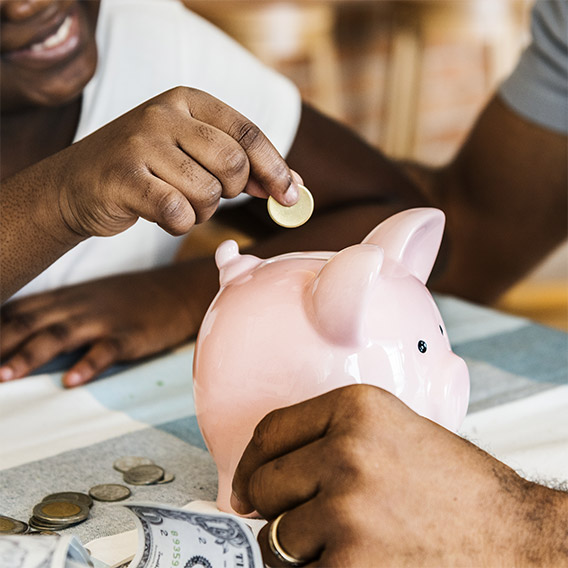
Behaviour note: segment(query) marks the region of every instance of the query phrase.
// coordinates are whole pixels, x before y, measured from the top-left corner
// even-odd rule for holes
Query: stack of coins
[[[125,486],[118,484],[103,484],[92,487],[89,491],[89,495],[95,500],[107,502],[115,502],[123,500],[129,497],[131,494],[130,490]]]
[[[89,515],[89,510],[93,503],[92,499],[87,494],[76,492],[65,492],[61,493],[57,493],[46,496],[42,501],[34,506],[32,516],[29,520],[29,525],[34,528],[40,531],[54,531],[61,530],[80,523],[86,520]]]
[[[174,474],[169,473],[148,458],[135,456],[129,456],[117,459],[113,465],[114,469],[123,473],[123,478],[125,482],[131,485],[149,485],[169,483],[175,479]]]

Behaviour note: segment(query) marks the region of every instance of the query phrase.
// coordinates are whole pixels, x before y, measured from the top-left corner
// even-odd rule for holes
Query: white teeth
[[[53,34],[40,43],[33,44],[30,48],[33,51],[41,51],[47,49],[52,48],[64,42],[67,38],[69,34],[72,22],[71,16],[67,16],[57,31]]]

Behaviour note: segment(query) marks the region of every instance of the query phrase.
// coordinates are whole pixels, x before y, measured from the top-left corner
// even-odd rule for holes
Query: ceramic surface
[[[421,208],[403,211],[380,224],[361,243],[337,252],[291,253],[264,260],[240,254],[235,241],[227,241],[218,246],[216,258],[220,273],[220,290],[206,314],[197,339],[194,363],[194,389],[197,418],[206,442],[215,460],[219,475],[218,507],[230,512],[231,480],[236,466],[258,422],[271,410],[299,402],[344,385],[356,383],[369,383],[390,391],[418,413],[454,431],[459,427],[466,413],[469,395],[469,375],[464,361],[452,352],[442,319],[433,299],[425,285],[437,255],[443,233],[444,215],[438,209]]]

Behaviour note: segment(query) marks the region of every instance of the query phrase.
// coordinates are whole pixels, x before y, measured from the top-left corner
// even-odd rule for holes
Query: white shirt
[[[268,137],[282,155],[286,155],[292,144],[300,120],[301,102],[299,92],[291,82],[260,62],[241,46],[207,21],[191,12],[177,0],[102,0],[96,29],[99,61],[96,73],[85,89],[81,113],[75,141],[79,140],[143,102],[162,92],[180,85],[190,86],[207,92],[220,99],[253,121]],[[17,295],[25,295],[122,272],[147,269],[171,262],[184,237],[173,237],[154,224],[140,219],[131,229],[112,237],[93,237],[81,243],[58,260],[21,290]]]

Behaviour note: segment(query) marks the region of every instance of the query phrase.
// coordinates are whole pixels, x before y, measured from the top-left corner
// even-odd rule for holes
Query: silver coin
[[[112,502],[120,501],[130,497],[131,493],[129,488],[120,484],[103,484],[92,487],[89,491],[90,496],[99,501]]]
[[[77,501],[86,505],[89,507],[92,507],[93,501],[90,496],[84,493],[78,492],[61,492],[59,493],[55,493],[45,496],[42,501],[44,502],[49,501],[57,501],[61,500],[66,501]]]
[[[113,468],[123,473],[135,467],[142,465],[152,465],[155,463],[150,459],[145,457],[133,456],[126,456],[118,459],[113,463]]]
[[[29,527],[27,523],[8,517],[4,516],[0,516],[0,535],[8,535],[23,534],[27,532]]]
[[[165,472],[164,475],[164,477],[160,480],[155,483],[158,484],[166,484],[171,482],[175,479],[175,475],[171,473],[167,472]]]
[[[76,523],[86,519],[89,514],[89,507],[86,505],[77,501],[53,500],[39,503],[33,508],[33,517],[42,522],[53,523]]]
[[[164,470],[160,466],[154,465],[141,465],[131,469],[124,473],[123,478],[126,483],[137,485],[148,485],[153,484],[161,480],[164,476]]]

